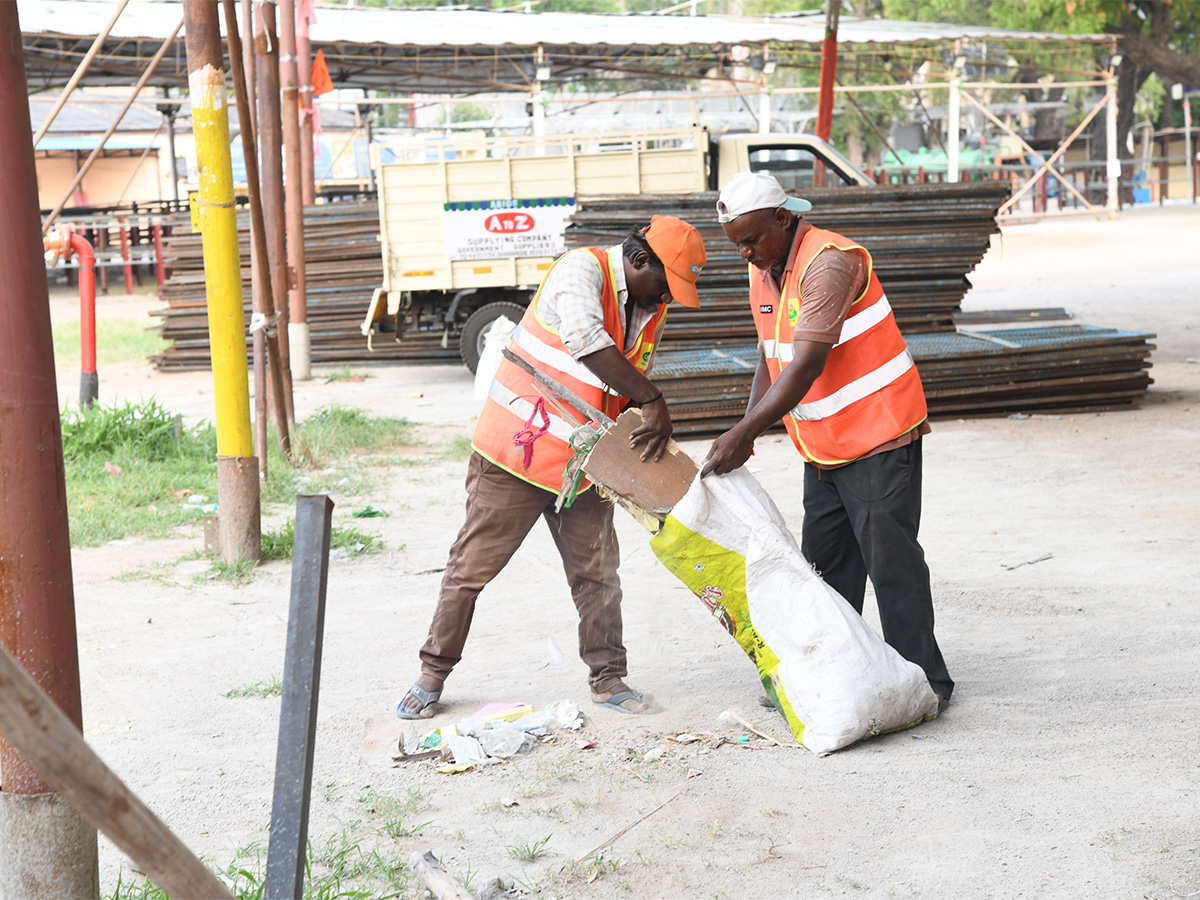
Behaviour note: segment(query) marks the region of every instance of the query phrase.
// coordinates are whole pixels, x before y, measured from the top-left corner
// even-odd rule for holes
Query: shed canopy
[[[819,46],[824,36],[824,16],[742,17],[670,15],[609,15],[503,12],[463,9],[395,9],[319,7],[311,30],[313,50],[323,49],[335,86],[399,92],[462,93],[502,90],[529,90],[539,65],[550,68],[544,83],[568,83],[590,75],[690,77],[732,67],[734,46],[802,49]],[[115,0],[18,0],[30,89],[48,89],[65,83],[115,9]],[[129,85],[138,78],[150,57],[182,17],[182,3],[133,1],[121,15],[87,74],[85,85]],[[916,22],[842,17],[838,38],[842,44],[947,44],[957,41],[1111,43],[1111,36],[1099,34],[1069,35]],[[161,64],[149,84],[181,87],[186,84],[186,54],[181,31],[173,52]]]

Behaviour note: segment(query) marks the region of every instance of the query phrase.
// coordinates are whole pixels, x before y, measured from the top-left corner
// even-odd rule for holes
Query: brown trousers
[[[613,523],[613,505],[600,499],[594,489],[579,494],[572,507],[554,513],[555,494],[516,477],[473,452],[468,464],[466,520],[450,552],[429,635],[420,652],[423,673],[444,681],[461,658],[479,593],[504,568],[541,515],[545,520],[558,549],[579,617],[579,651],[590,671],[589,684],[596,693],[610,690],[627,675],[626,652],[622,642],[621,589],[618,576],[619,550]]]

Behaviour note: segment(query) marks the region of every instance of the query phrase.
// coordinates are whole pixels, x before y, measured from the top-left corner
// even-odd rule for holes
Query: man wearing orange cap
[[[428,638],[420,651],[421,674],[396,708],[400,718],[428,718],[435,714],[445,680],[461,658],[478,595],[511,559],[539,517],[545,518],[559,552],[579,617],[579,654],[587,666],[594,703],[625,713],[642,713],[653,707],[652,698],[625,685],[626,651],[622,642],[621,589],[617,573],[619,554],[611,506],[591,490],[580,491],[571,505],[554,512],[565,469],[572,457],[571,434],[589,418],[562,399],[550,398],[531,374],[505,358],[496,372],[474,433],[466,483],[468,516],[450,553]],[[609,248],[586,247],[563,254],[549,269],[513,336],[508,348],[545,376],[571,390],[583,400],[613,418],[629,405],[641,406],[644,422],[631,433],[631,447],[643,447],[642,460],[661,458],[673,430],[663,395],[648,378],[671,300],[690,307],[700,306],[695,284],[705,260],[703,241],[695,228],[678,218],[654,216],[649,226],[632,231],[623,243]]]

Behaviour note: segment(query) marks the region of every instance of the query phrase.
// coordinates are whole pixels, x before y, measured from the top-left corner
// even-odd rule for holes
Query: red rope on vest
[[[533,452],[533,443],[540,437],[548,432],[550,424],[550,420],[545,408],[545,397],[538,397],[533,410],[526,422],[524,429],[514,434],[513,439],[514,446],[523,447],[523,469],[528,470],[532,462]],[[542,423],[538,428],[536,432],[532,430],[534,419],[540,414],[542,418]]]

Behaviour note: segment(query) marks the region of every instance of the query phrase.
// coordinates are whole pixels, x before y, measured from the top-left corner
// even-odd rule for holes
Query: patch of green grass
[[[331,382],[347,382],[353,380],[365,380],[372,377],[371,373],[364,371],[351,370],[348,366],[344,366],[325,373],[325,377]]]
[[[549,853],[547,847],[552,835],[548,835],[543,838],[530,844],[505,845],[509,855],[521,861],[532,862]]]
[[[376,849],[364,850],[360,840],[352,839],[346,830],[315,846],[310,841],[306,858],[304,900],[391,900],[395,898],[421,896],[416,880],[403,859],[387,857]],[[266,851],[259,842],[237,849],[233,861],[215,872],[237,900],[262,900],[265,890]],[[126,879],[126,871],[118,873],[118,882],[113,891],[103,895],[103,900],[170,900],[166,892],[144,877]]]
[[[190,428],[177,428],[176,416],[152,399],[141,403],[116,406],[98,406],[91,410],[68,409],[61,415],[70,529],[73,546],[94,546],[132,535],[164,538],[177,526],[198,525],[203,512],[174,493],[184,488],[216,502],[216,431],[204,421]]]
[[[376,417],[357,409],[331,405],[321,409],[306,419],[300,427],[300,431],[315,459],[326,460],[354,453],[366,453],[391,449],[399,445],[410,445],[414,443],[415,425],[404,419]]]
[[[122,318],[98,318],[96,325],[96,350],[98,366],[129,361],[139,361],[162,352],[169,344],[160,335],[156,326],[147,326],[145,320]],[[53,343],[56,368],[78,370],[81,362],[81,336],[79,319],[52,323]]]
[[[221,559],[212,559],[209,570],[194,576],[193,581],[198,582],[220,582],[238,586],[249,584],[252,580],[259,561],[253,560],[238,560],[234,562],[227,562]]]
[[[382,817],[383,821],[378,830],[397,841],[403,838],[412,837],[431,824],[431,820],[414,825],[408,821],[410,816],[428,807],[429,803],[423,791],[416,788],[409,788],[404,796],[398,796],[371,791],[357,799],[369,815]]]
[[[95,546],[130,536],[167,537],[175,527],[200,525],[204,510],[175,494],[185,489],[206,499],[206,504],[217,503],[215,428],[203,421],[186,427],[154,398],[140,403],[96,407],[90,410],[68,409],[62,413],[62,428],[72,546]],[[330,407],[311,417],[302,432],[323,468],[295,469],[281,458],[274,436],[268,449],[269,478],[262,485],[262,504],[293,505],[295,493],[333,492],[352,495],[367,492],[372,481],[369,471],[352,456],[414,442],[414,427],[404,420],[371,417],[360,411]],[[376,552],[383,546],[379,538],[355,527],[335,528],[333,545],[353,554]],[[247,572],[215,571],[213,576],[246,578]],[[286,558],[277,547],[270,550],[265,558]]]
[[[221,696],[232,699],[243,698],[263,698],[280,696],[282,692],[282,680],[280,675],[274,674],[268,678],[254,683],[231,688]]]
[[[368,533],[355,526],[333,525],[331,532],[331,549],[343,549],[351,556],[380,552],[384,545],[382,538]],[[292,558],[294,547],[294,521],[290,518],[280,528],[262,532],[262,556],[263,560]]]
[[[468,459],[473,451],[471,436],[463,434],[456,434],[443,448],[441,454],[443,459],[450,460],[464,460]]]

